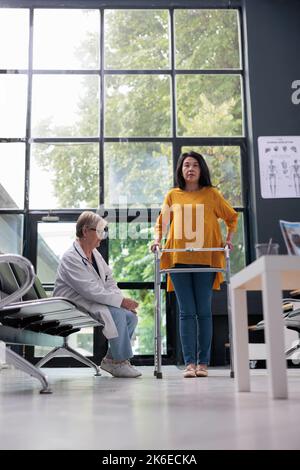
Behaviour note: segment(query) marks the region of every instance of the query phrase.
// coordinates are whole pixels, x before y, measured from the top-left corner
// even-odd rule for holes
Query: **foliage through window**
[[[64,217],[73,211],[75,221],[80,210],[101,208],[117,215],[128,206],[130,210],[153,209],[157,213],[165,194],[173,185],[174,169],[181,147],[199,149],[205,156],[212,172],[213,182],[241,213],[233,261],[234,271],[244,265],[244,213],[241,168],[243,137],[243,84],[238,10],[231,9],[174,8],[174,14],[167,8],[137,8],[119,9],[107,8],[99,1],[99,8],[72,8],[51,8],[47,1],[43,8],[20,9],[0,8],[0,40],[7,47],[0,49],[0,69],[5,71],[0,77],[0,137],[6,140],[0,144],[3,173],[0,183],[0,206],[5,234],[13,233],[17,240],[14,251],[20,251],[20,223],[36,210],[46,214],[52,210],[60,210]],[[116,277],[141,303],[140,323],[134,348],[136,354],[150,354],[153,350],[153,328],[154,296],[149,284],[153,283],[153,255],[148,251],[153,232],[153,221],[146,217],[132,223],[129,212],[126,219],[110,223],[108,258]],[[52,283],[58,259],[55,246],[56,228],[39,227],[38,250],[39,276],[47,282]],[[91,351],[91,334],[81,337],[82,348]],[[119,234],[125,230],[128,238],[122,239]],[[32,31],[32,52],[28,50]],[[48,261],[43,261],[43,253],[47,253]],[[5,245],[10,246],[7,234]],[[67,229],[66,240],[71,237]]]

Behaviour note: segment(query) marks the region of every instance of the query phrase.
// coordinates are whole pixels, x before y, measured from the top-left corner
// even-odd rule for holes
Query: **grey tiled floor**
[[[115,379],[105,373],[100,377],[95,377],[90,369],[45,369],[53,390],[53,395],[39,395],[39,382],[17,370],[4,370],[0,372],[0,449],[200,449],[300,449],[300,369],[288,370],[289,382],[289,400],[273,400],[269,398],[266,371],[252,371],[251,383],[253,391],[249,393],[236,393],[233,379],[229,379],[229,370],[210,369],[210,377],[203,379],[183,379],[181,370],[174,366],[165,366],[163,370],[164,376],[162,380],[154,379],[152,367],[142,367],[143,377],[136,379]]]

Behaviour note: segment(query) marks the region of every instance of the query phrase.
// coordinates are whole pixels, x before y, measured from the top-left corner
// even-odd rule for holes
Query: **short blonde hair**
[[[84,226],[92,228],[96,228],[100,221],[102,223],[104,228],[107,224],[107,222],[101,217],[97,214],[91,211],[85,211],[80,214],[80,215],[76,223],[76,237],[81,238],[83,238],[83,230]]]

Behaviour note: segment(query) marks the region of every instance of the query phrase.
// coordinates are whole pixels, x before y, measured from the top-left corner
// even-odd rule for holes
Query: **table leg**
[[[238,391],[242,392],[246,392],[250,391],[250,380],[249,363],[248,340],[247,302],[246,291],[242,289],[232,289],[232,335],[233,339],[234,363],[234,372]]]
[[[269,370],[269,383],[271,394],[273,398],[287,398],[288,394],[287,389],[287,380],[286,367],[284,333],[284,323],[282,315],[282,300],[280,276],[279,272],[268,271],[262,274],[263,298],[263,308],[265,323],[265,338],[267,353],[267,366]]]

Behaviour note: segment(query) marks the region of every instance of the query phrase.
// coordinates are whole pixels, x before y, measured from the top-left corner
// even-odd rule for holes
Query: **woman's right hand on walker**
[[[153,253],[157,251],[160,247],[160,243],[157,241],[155,241],[151,244],[150,249]]]
[[[127,310],[131,311],[136,314],[136,310],[139,304],[135,301],[129,298],[123,298],[121,305],[121,307]]]

